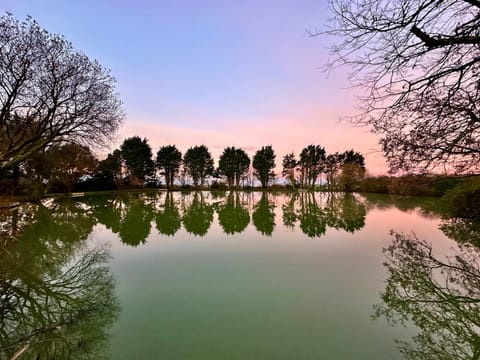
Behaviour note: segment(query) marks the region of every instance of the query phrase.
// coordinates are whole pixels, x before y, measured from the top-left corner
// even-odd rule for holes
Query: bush
[[[443,197],[445,205],[452,216],[457,217],[480,220],[480,178],[469,178],[446,193]]]
[[[362,180],[359,185],[359,190],[360,192],[383,193],[388,193],[389,190],[388,187],[391,178],[384,176],[380,177],[367,177],[363,179]]]

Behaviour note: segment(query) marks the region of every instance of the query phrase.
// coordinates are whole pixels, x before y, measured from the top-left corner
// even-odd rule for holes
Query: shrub
[[[448,210],[452,216],[470,219],[476,219],[480,220],[480,178],[469,178],[446,193],[443,197],[444,202]]]

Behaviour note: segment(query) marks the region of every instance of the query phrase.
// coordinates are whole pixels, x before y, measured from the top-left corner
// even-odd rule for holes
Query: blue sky
[[[339,117],[350,114],[353,108],[353,96],[347,85],[345,69],[334,72],[329,77],[319,69],[328,59],[328,44],[332,40],[324,36],[310,38],[306,31],[324,28],[328,21],[328,8],[325,1],[218,1],[130,1],[96,0],[71,1],[47,0],[39,1],[7,0],[0,5],[0,10],[10,12],[20,19],[30,15],[50,32],[63,34],[75,47],[111,70],[118,82],[117,88],[124,103],[127,117],[119,133],[117,145],[125,137],[135,135],[148,138],[155,153],[160,145],[175,143],[183,152],[190,146],[205,143],[217,157],[223,147],[232,145],[244,147],[252,154],[261,145],[273,144],[279,160],[288,151],[299,152],[303,146],[313,143],[322,145],[330,152],[354,149],[367,154],[367,165],[374,174],[384,171],[383,158],[372,151],[378,147],[376,138],[365,129],[353,128],[349,123],[338,123]]]

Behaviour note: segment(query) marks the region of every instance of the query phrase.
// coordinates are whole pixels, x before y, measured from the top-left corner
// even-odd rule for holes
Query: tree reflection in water
[[[80,203],[70,201],[52,202],[49,207],[28,204],[10,213],[3,213],[1,218],[3,246],[0,251],[0,358],[10,359],[16,353],[23,350],[21,359],[63,359],[76,358],[95,359],[106,357],[108,336],[106,332],[117,316],[119,311],[118,304],[114,294],[115,284],[111,274],[105,265],[109,258],[109,250],[103,246],[89,247],[85,241],[93,228],[94,221],[89,210]]]
[[[192,201],[190,205],[185,205],[183,215],[183,224],[186,231],[194,235],[201,236],[205,236],[213,221],[213,215],[214,211],[213,206],[205,201],[203,192],[195,192]]]
[[[280,200],[282,213],[283,225],[292,229],[299,223],[301,231],[309,237],[321,237],[329,227],[354,233],[365,225],[366,207],[357,195],[338,193],[301,192],[292,194],[288,197],[277,196],[263,191],[259,200],[255,201],[259,194],[233,191],[228,193],[211,193],[203,192],[183,193],[163,192],[146,194],[132,193],[119,193],[114,197],[108,196],[86,197],[77,201],[83,203],[93,227],[96,222],[104,225],[114,233],[119,235],[121,241],[132,246],[144,244],[151,231],[151,224],[153,219],[160,234],[170,236],[175,235],[182,225],[188,233],[199,236],[205,236],[213,222],[215,210],[217,212],[219,224],[225,233],[230,235],[242,233],[251,221],[257,231],[266,236],[271,236],[275,228],[275,218],[276,202]]]
[[[133,194],[128,197],[125,207],[125,213],[120,223],[119,230],[119,235],[122,242],[134,247],[145,243],[151,229],[151,223],[154,217],[154,210],[143,194]]]
[[[255,227],[262,235],[266,235],[271,236],[273,232],[275,225],[275,216],[274,212],[275,208],[275,204],[269,201],[267,192],[262,192],[261,198],[255,206],[252,216],[252,220]]]
[[[381,294],[382,303],[375,306],[374,318],[384,317],[391,323],[413,323],[418,329],[418,334],[413,337],[413,344],[398,341],[400,351],[409,359],[480,359],[480,261],[478,248],[470,245],[461,246],[453,256],[440,258],[434,254],[431,244],[419,239],[413,234],[408,235],[393,233],[393,243],[383,251],[387,259],[385,264],[388,274],[385,290]]]
[[[323,235],[329,227],[337,229],[342,229],[348,232],[354,232],[361,229],[365,226],[366,208],[363,202],[357,199],[356,196],[350,193],[329,193],[302,192],[293,194],[287,202],[282,205],[283,217],[283,225],[293,229],[298,221],[301,229],[304,234],[310,237],[319,237]]]
[[[172,236],[180,229],[181,225],[181,218],[179,210],[175,203],[173,193],[169,191],[166,195],[162,210],[157,211],[155,215],[157,229],[160,233],[168,236]]]
[[[219,223],[223,230],[227,234],[232,234],[239,233],[243,232],[248,225],[250,221],[250,216],[247,208],[244,207],[241,202],[239,193],[235,191],[231,191],[228,196],[225,204],[219,205],[217,210],[218,214],[218,219]]]

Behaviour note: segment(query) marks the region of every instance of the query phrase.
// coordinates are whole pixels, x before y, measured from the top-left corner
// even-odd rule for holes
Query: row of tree
[[[77,187],[93,190],[100,190],[163,185],[170,189],[177,185],[190,185],[198,188],[206,185],[206,180],[210,179],[212,184],[236,189],[247,186],[254,187],[257,183],[263,188],[268,188],[275,179],[276,155],[272,146],[262,146],[251,159],[242,148],[226,147],[218,159],[218,167],[214,167],[214,160],[208,148],[204,145],[192,146],[184,154],[174,145],[161,146],[154,159],[148,140],[135,136],[124,140],[120,147],[112,152],[102,161],[97,160],[88,147],[72,143],[54,145],[34,154],[4,174],[10,179],[10,185],[5,188],[19,188],[33,197],[38,197],[47,192],[71,192]],[[354,190],[357,183],[365,174],[364,156],[352,150],[326,155],[325,149],[318,145],[310,145],[301,150],[298,161],[293,152],[285,155],[282,161],[282,175],[292,188],[314,188],[323,173],[329,189]]]
[[[196,187],[205,185],[206,179],[211,178],[217,181],[224,179],[229,188],[238,188],[246,185],[253,186],[253,175],[258,181],[262,188],[267,188],[277,176],[274,171],[276,155],[271,145],[261,147],[251,159],[243,149],[234,147],[226,147],[220,155],[217,168],[215,168],[213,157],[205,145],[194,146],[188,149],[183,156],[180,150],[174,145],[161,146],[153,160],[151,148],[146,140],[135,136],[125,140],[119,148],[108,155],[106,160],[100,162],[97,172],[103,177],[105,182],[114,182],[118,188],[126,179],[130,185],[142,185],[146,182],[152,182],[157,183],[157,174],[162,177],[167,188],[173,188],[176,179],[181,184],[191,183]],[[330,188],[340,184],[344,190],[354,190],[355,183],[365,175],[365,161],[363,155],[352,150],[326,155],[325,149],[319,145],[309,145],[302,150],[298,160],[293,152],[285,155],[282,161],[282,174],[292,187],[307,188],[312,188],[317,184],[321,174],[325,174],[327,182]]]

